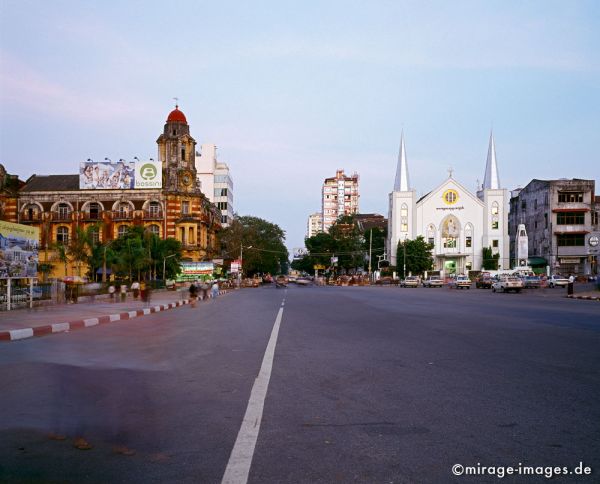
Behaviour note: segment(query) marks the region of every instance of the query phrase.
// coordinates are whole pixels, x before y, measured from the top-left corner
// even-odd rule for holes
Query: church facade
[[[389,196],[388,233],[387,248],[391,265],[401,268],[404,260],[397,260],[396,254],[398,243],[405,240],[412,240],[420,236],[433,245],[434,270],[439,271],[442,276],[446,277],[456,274],[467,274],[470,270],[480,271],[483,265],[483,249],[489,247],[493,254],[499,254],[499,269],[509,269],[508,202],[508,192],[500,186],[493,133],[490,138],[483,185],[476,193],[472,193],[453,177],[452,170],[449,170],[449,176],[423,197],[417,199],[416,191],[410,184],[404,138],[402,134],[394,190]]]

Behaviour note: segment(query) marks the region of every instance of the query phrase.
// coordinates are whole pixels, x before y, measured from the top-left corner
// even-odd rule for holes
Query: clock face
[[[600,240],[598,236],[591,236],[589,239],[589,245],[593,247],[597,247],[600,241]]]
[[[184,188],[189,188],[192,184],[192,178],[191,174],[186,172],[187,173],[183,173],[181,177],[181,183]]]

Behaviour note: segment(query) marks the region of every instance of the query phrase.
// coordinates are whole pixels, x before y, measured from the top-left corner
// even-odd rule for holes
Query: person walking
[[[569,277],[568,282],[568,287],[567,289],[568,295],[572,295],[574,291],[574,286],[575,278],[573,274],[572,273]]]
[[[202,291],[202,299],[204,302],[208,298],[208,294],[209,286],[206,281],[203,281],[202,285],[200,287]]]
[[[219,281],[215,280],[211,288],[212,298],[216,298],[217,297],[219,293],[219,289],[218,282]]]
[[[196,306],[198,294],[198,287],[195,281],[193,282],[192,282],[189,288],[190,302],[190,306],[193,308],[197,307]]]
[[[122,284],[120,287],[120,292],[121,302],[125,302],[126,301],[127,291],[127,286],[126,284]]]
[[[108,289],[108,294],[109,292],[111,302],[115,302],[115,292],[116,290],[114,285],[112,284],[111,284]]]
[[[133,293],[133,296],[134,300],[137,300],[139,296],[140,290],[140,285],[138,281],[134,281],[131,286],[131,289]]]

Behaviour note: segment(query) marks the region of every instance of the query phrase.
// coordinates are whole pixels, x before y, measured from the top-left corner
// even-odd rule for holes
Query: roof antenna
[[[172,100],[173,98],[176,102],[175,108],[178,109],[178,102],[179,98],[177,97],[173,97]]]

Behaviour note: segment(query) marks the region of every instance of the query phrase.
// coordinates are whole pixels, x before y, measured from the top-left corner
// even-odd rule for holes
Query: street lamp
[[[104,160],[109,162],[112,163],[112,160],[110,158],[106,157],[105,156]]]
[[[240,245],[240,269],[238,275],[239,283],[239,287],[241,287],[241,282],[243,270],[243,252],[244,246],[242,245]],[[247,246],[246,249],[250,249],[254,247],[252,246]]]
[[[165,277],[166,273],[166,260],[169,258],[174,257],[178,254],[172,254],[163,258],[163,282],[165,285],[166,287],[166,281]]]

